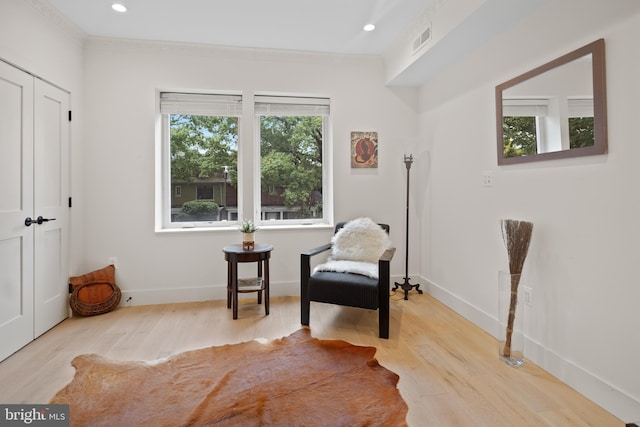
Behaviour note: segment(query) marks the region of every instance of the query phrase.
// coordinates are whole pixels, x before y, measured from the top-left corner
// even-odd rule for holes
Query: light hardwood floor
[[[377,338],[377,312],[315,303],[311,307],[311,336],[323,339],[342,339],[358,345],[376,346],[379,363],[400,375],[399,389],[409,408],[407,419],[410,426],[422,427],[475,426],[598,426],[624,426],[623,422],[531,363],[519,368],[511,368],[498,361],[496,340],[428,295],[411,294],[408,302],[399,295],[391,295],[390,340]],[[215,301],[120,308],[108,314],[86,318],[75,317],[66,320],[0,364],[0,403],[45,403],[73,378],[74,370],[70,362],[78,354],[95,353],[121,360],[152,360],[188,350],[262,338],[273,339],[288,335],[300,328],[299,297],[271,298],[270,316],[264,316],[263,307],[255,304],[255,298],[240,300],[239,319],[234,321],[224,301]]]

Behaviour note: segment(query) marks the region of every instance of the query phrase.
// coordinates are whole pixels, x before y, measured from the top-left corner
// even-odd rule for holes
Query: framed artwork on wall
[[[378,168],[378,136],[377,132],[361,132],[355,131],[351,133],[351,168]]]

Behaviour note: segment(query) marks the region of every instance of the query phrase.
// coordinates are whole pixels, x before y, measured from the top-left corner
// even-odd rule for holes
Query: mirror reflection
[[[604,107],[604,40],[599,40],[593,43],[500,85],[496,89],[497,128],[498,134],[498,163],[503,164],[604,153],[606,149],[606,111]]]

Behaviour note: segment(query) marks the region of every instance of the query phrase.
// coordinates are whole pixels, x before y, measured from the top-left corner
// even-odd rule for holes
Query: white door
[[[0,61],[0,360],[5,358],[33,339],[34,312],[33,299],[33,245],[34,239],[33,226],[25,227],[25,218],[33,216],[33,198],[31,194],[33,187],[33,77]]]
[[[34,244],[34,286],[35,318],[34,333],[37,337],[66,318],[68,314],[68,241],[69,205],[69,94],[39,79],[35,79],[34,110],[34,219],[42,218],[42,223],[32,226],[35,235]]]
[[[0,361],[67,317],[68,246],[69,146],[69,124],[68,120],[69,94],[0,61]]]

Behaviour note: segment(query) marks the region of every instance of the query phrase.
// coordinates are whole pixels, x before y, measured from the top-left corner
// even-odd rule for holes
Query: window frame
[[[171,220],[172,213],[171,200],[172,195],[171,170],[170,116],[174,114],[195,115],[225,116],[238,118],[237,130],[238,134],[237,163],[239,176],[241,167],[240,156],[240,148],[242,137],[242,111],[243,95],[237,92],[213,91],[204,91],[156,90],[156,104],[158,118],[156,128],[156,201],[155,228],[156,232],[166,232],[197,229],[222,229],[237,228],[239,220],[231,221],[193,221],[175,222]],[[207,109],[205,98],[222,101],[235,102],[239,104],[234,108],[230,108],[228,113]],[[240,188],[238,183],[238,213],[242,210]],[[163,104],[165,94],[171,98],[167,104]],[[181,100],[185,103],[183,108],[180,104]]]
[[[293,94],[254,93],[252,97],[238,91],[220,91],[156,89],[155,160],[155,232],[162,233],[226,230],[236,230],[243,219],[251,219],[263,229],[271,229],[333,227],[333,154],[331,108],[331,99],[327,96]],[[179,112],[167,113],[161,107],[161,96],[166,93],[179,93],[201,95],[235,96],[241,99],[240,111],[237,115],[238,119],[237,176],[237,211],[235,220],[213,221],[171,222],[171,202],[172,192],[170,150],[170,114],[188,114]],[[259,118],[256,114],[256,101],[250,102],[251,98],[266,99],[261,97],[277,98],[283,100],[305,100],[308,104],[310,100],[321,99],[328,107],[328,114],[323,118],[322,177],[322,186],[323,216],[319,218],[308,218],[292,220],[261,220],[260,123]],[[247,192],[253,193],[246,200]],[[191,115],[209,115],[194,113]],[[254,123],[246,123],[250,119]]]

